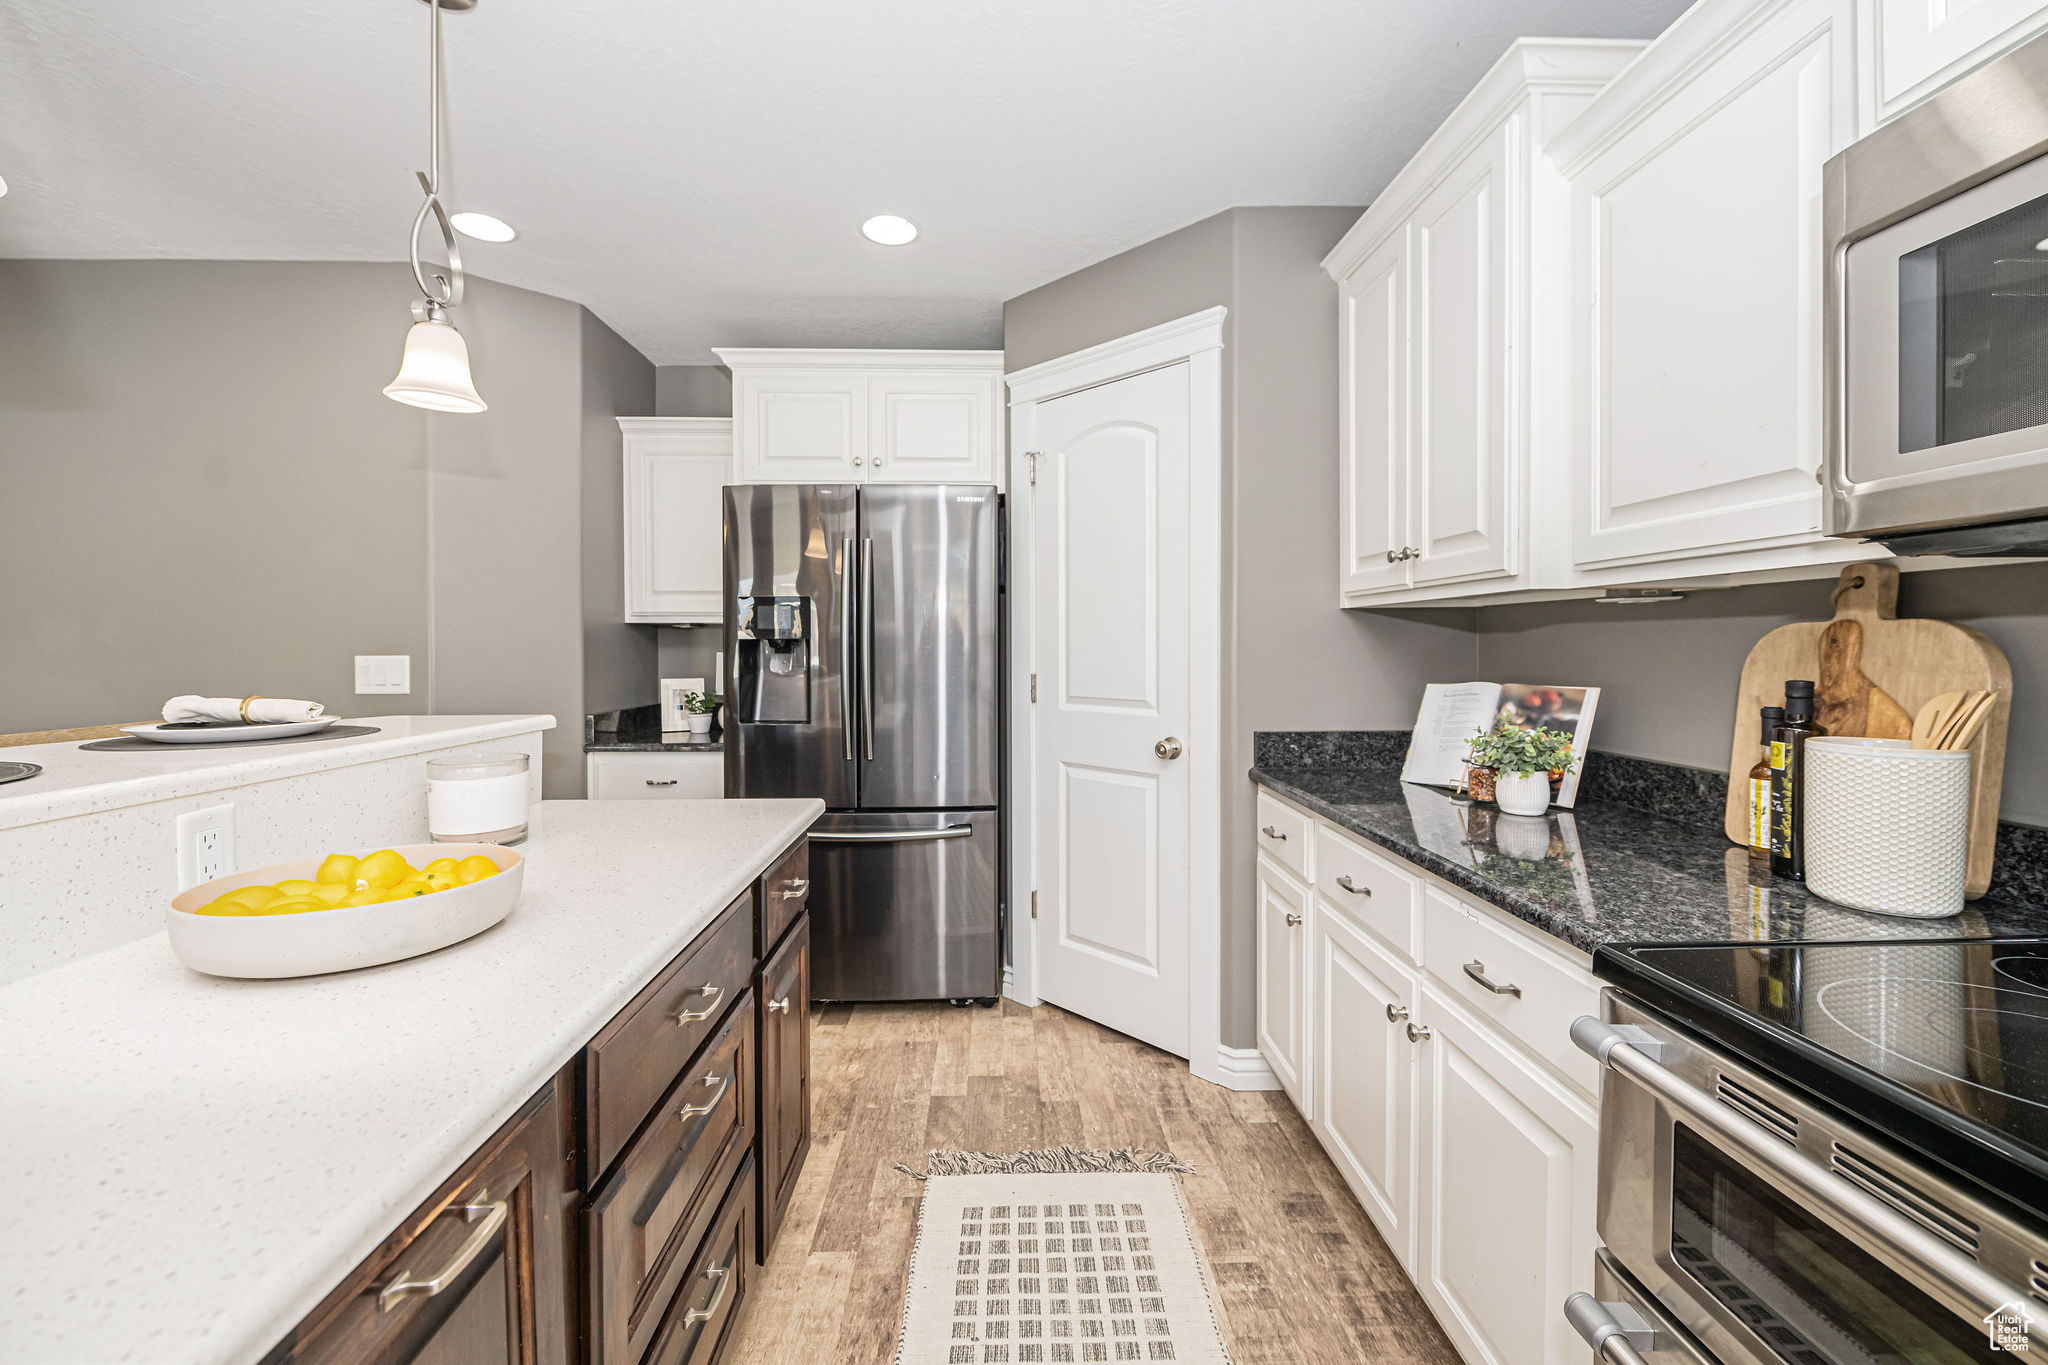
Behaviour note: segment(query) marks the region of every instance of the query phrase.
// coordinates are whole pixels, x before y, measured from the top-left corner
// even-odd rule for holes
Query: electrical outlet
[[[354,656],[356,694],[408,694],[410,690],[410,655],[391,656]]]
[[[178,889],[182,891],[204,882],[229,875],[234,871],[234,805],[227,803],[178,815],[176,823]]]

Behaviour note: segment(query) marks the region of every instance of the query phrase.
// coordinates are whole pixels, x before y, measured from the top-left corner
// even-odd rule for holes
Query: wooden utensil
[[[1951,750],[1967,748],[1984,725],[1996,700],[1994,694],[1981,692],[1972,695],[1959,709],[1942,733],[1938,747]]]
[[[1947,693],[1988,692],[1994,695],[1973,745],[1968,896],[1981,896],[1989,882],[2011,698],[2011,669],[2001,650],[1979,631],[1945,622],[1897,618],[1898,571],[1894,565],[1869,562],[1845,566],[1835,587],[1833,621],[1796,622],[1768,633],[1753,648],[1743,668],[1732,729],[1724,826],[1731,843],[1748,843],[1748,772],[1755,760],[1758,711],[1761,706],[1781,704],[1786,679],[1820,677],[1822,635],[1834,621],[1854,621],[1862,630],[1857,670],[1912,717],[1921,715],[1929,701]],[[1895,732],[1897,738],[1911,738],[1914,726],[1910,721]]]
[[[1827,734],[1905,739],[1912,733],[1912,719],[1892,697],[1879,688],[1862,672],[1863,625],[1855,619],[1836,619],[1824,627],[1819,644],[1819,680],[1816,692],[1816,720]]]
[[[1916,715],[1910,741],[1915,748],[1933,748],[1935,736],[1947,722],[1954,708],[1964,700],[1965,693],[1952,691],[1942,693],[1928,701]]]

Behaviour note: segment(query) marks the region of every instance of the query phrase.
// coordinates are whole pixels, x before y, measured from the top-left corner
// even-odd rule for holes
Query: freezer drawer
[[[997,997],[1000,993],[1000,952],[997,909],[997,811],[981,810],[911,813],[827,812],[810,830],[812,994],[820,1000],[867,1001]]]

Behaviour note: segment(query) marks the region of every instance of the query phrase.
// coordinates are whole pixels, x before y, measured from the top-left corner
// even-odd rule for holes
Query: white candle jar
[[[525,839],[528,831],[529,779],[530,758],[527,754],[516,753],[428,760],[428,825],[432,841],[509,844]]]

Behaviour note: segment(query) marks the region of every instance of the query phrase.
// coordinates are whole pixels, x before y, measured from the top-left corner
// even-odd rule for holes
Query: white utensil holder
[[[1815,737],[1804,742],[1804,833],[1806,882],[1814,894],[1856,909],[1911,918],[1944,918],[1963,911],[1967,876],[1971,754],[1966,750],[1914,749],[1907,741],[1844,737]]]

